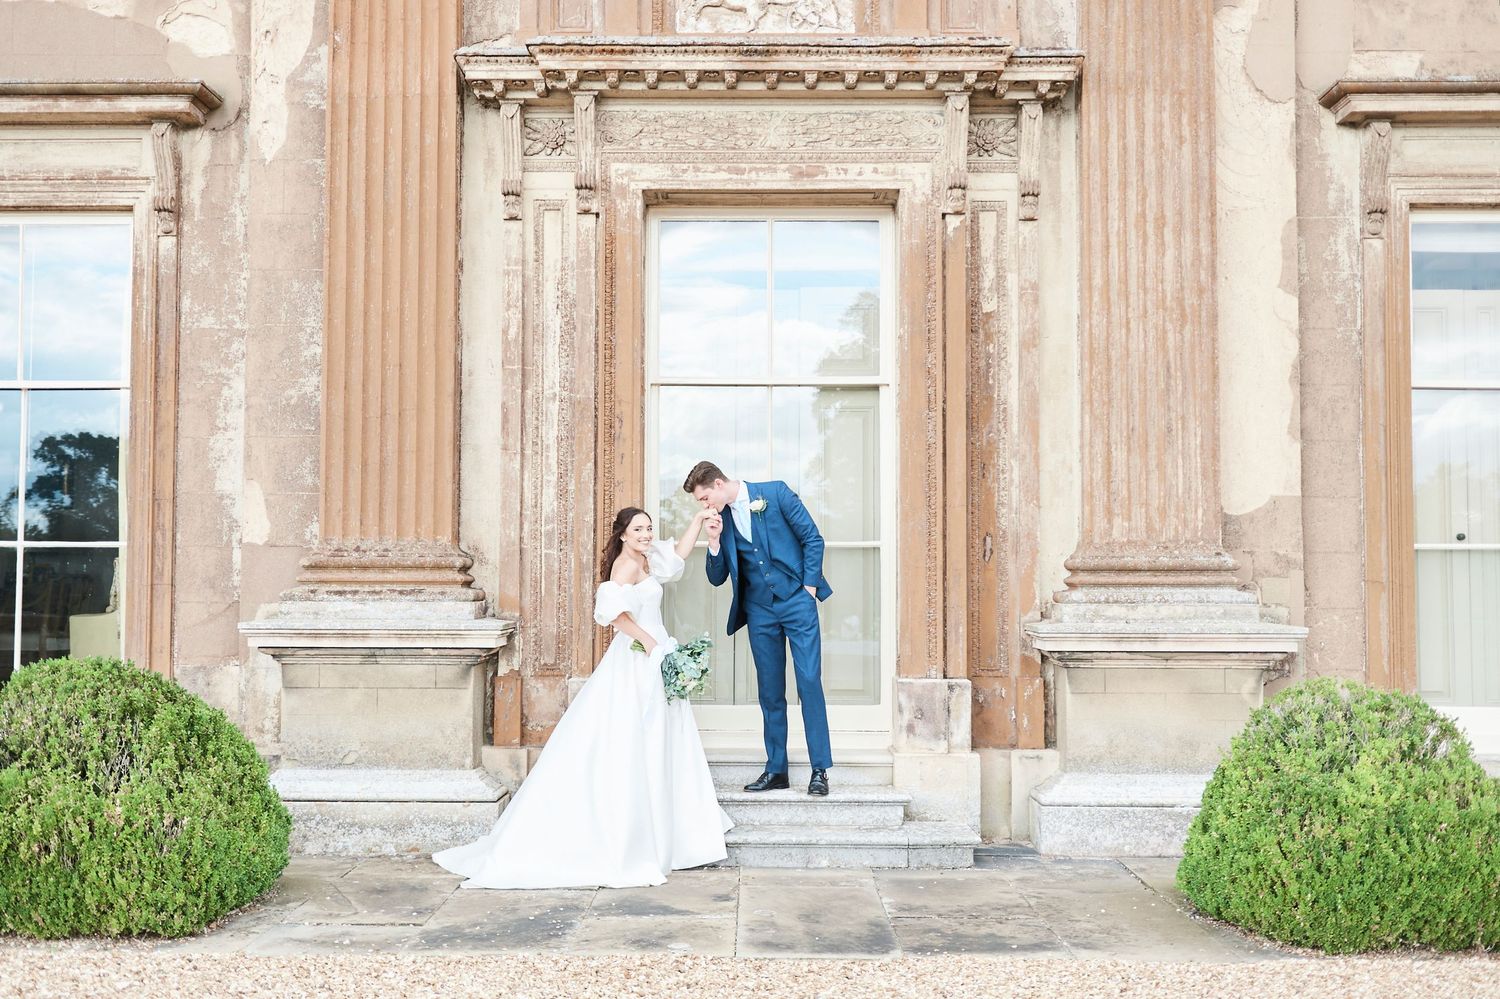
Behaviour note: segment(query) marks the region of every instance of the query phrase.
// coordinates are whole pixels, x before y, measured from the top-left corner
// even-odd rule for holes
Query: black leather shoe
[[[828,774],[826,770],[820,769],[813,769],[808,788],[808,794],[816,796],[827,796],[829,792]]]
[[[760,778],[751,783],[744,786],[744,791],[756,792],[789,788],[788,773],[773,774],[769,772],[763,772]]]

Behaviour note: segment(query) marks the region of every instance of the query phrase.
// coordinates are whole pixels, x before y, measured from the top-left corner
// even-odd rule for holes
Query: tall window
[[[1412,330],[1411,353],[1418,677],[1420,694],[1435,704],[1457,707],[1500,707],[1500,215],[1472,213],[1413,215],[1411,230]]]
[[[131,224],[128,216],[49,216],[0,214],[0,680],[26,664],[54,656],[121,655],[122,445],[128,410],[128,349],[131,320]]]
[[[830,705],[874,705],[881,701],[883,578],[890,560],[882,504],[891,370],[887,222],[881,218],[766,213],[691,217],[667,215],[654,219],[655,273],[651,288],[650,412],[653,476],[661,511],[660,537],[678,536],[697,506],[680,488],[686,472],[700,459],[714,460],[731,476],[752,481],[783,479],[802,497],[826,539],[824,568],[835,594],[822,608],[824,684]],[[732,644],[722,639],[730,588],[707,586],[702,541],[682,583],[669,590],[668,629],[683,638],[707,631],[716,638],[715,687],[703,700],[722,705],[756,703],[754,667],[743,632]]]

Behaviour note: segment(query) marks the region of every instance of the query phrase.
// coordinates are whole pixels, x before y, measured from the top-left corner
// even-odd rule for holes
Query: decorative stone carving
[[[1040,135],[1042,108],[1040,101],[1030,101],[1023,104],[1020,118],[1019,165],[1019,219],[1027,221],[1036,220],[1038,216],[1041,164]]]
[[[949,93],[945,100],[944,123],[944,157],[947,176],[947,188],[943,209],[947,214],[962,214],[966,211],[968,178],[967,173],[967,148],[969,97],[967,93]]]
[[[542,117],[530,115],[525,117],[523,124],[524,155],[529,157],[564,158],[573,156],[575,152],[575,124],[570,118],[559,116]]]
[[[979,115],[970,117],[968,131],[968,157],[985,160],[1014,159],[1017,154],[1017,119],[1010,115]]]
[[[178,187],[178,160],[175,127],[170,122],[160,121],[152,125],[152,145],[155,164],[155,187],[152,204],[156,217],[158,235],[175,235],[177,225]]]
[[[598,137],[602,145],[646,150],[665,149],[742,151],[760,149],[878,149],[920,147],[937,148],[942,142],[943,116],[937,110],[857,112],[849,111],[786,111],[751,109],[656,111],[605,110],[598,112]]]
[[[577,161],[575,175],[575,185],[577,210],[582,213],[593,213],[597,211],[595,196],[597,185],[597,143],[595,139],[596,97],[592,94],[575,94],[574,99],[574,126]]]
[[[1388,169],[1391,146],[1391,121],[1371,119],[1362,126],[1360,189],[1363,236],[1377,238],[1383,237],[1389,202]]]
[[[1078,75],[1083,56],[1073,51],[1015,53],[1011,43],[993,38],[884,40],[832,38],[806,44],[780,38],[731,44],[721,40],[696,38],[610,39],[559,36],[538,38],[523,48],[484,42],[457,50],[456,58],[467,85],[480,103],[493,107],[502,99],[538,100],[554,90],[624,93],[647,97],[702,91],[716,92],[797,93],[820,91],[858,96],[881,96],[893,92],[978,93],[1012,102],[1027,99],[1059,99]],[[800,80],[800,88],[780,86],[789,80]]]
[[[521,218],[522,164],[523,160],[522,114],[520,101],[500,101],[502,117],[501,143],[502,147],[500,185],[503,202],[504,218],[514,220]]]
[[[686,0],[678,10],[676,20],[677,32],[685,34],[752,33],[849,33],[855,30],[852,0]]]

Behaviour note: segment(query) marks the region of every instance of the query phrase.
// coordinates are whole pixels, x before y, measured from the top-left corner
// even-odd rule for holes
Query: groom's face
[[[701,485],[696,487],[693,491],[693,496],[703,507],[720,510],[727,506],[734,501],[735,496],[731,495],[728,485],[723,479],[715,479],[713,483],[705,486]]]

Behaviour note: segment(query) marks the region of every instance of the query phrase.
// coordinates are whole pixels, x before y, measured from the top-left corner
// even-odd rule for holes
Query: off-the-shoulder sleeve
[[[631,612],[633,609],[628,600],[626,590],[621,585],[611,581],[604,581],[598,587],[594,612],[594,618],[600,626],[609,626],[622,613]]]
[[[651,575],[661,583],[675,582],[681,578],[685,569],[685,562],[675,552],[675,540],[658,540],[652,542],[652,548],[649,560]]]

